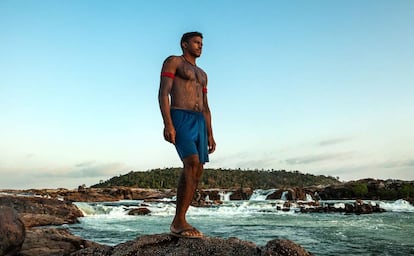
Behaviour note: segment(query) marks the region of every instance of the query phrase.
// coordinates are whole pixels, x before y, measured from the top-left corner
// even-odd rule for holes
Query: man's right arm
[[[171,107],[170,106],[170,93],[172,89],[174,81],[174,77],[177,67],[176,61],[175,60],[176,58],[172,56],[167,58],[164,62],[161,72],[160,86],[159,90],[158,99],[161,112],[164,124],[164,136],[165,140],[171,143],[175,144],[175,137],[176,133],[173,125],[170,111]]]

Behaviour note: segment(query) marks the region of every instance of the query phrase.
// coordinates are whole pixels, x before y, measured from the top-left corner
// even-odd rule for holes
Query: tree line
[[[231,169],[205,169],[198,187],[202,189],[221,188],[232,188],[249,187],[255,189],[265,189],[287,187],[301,187],[323,185],[329,185],[341,183],[338,179],[330,176],[308,174],[304,174],[298,171],[274,170],[253,170]],[[126,174],[110,178],[106,181],[101,181],[91,187],[95,188],[118,186],[160,189],[167,189],[176,188],[179,176],[183,168],[165,168],[163,169],[154,169],[146,171],[132,171]]]

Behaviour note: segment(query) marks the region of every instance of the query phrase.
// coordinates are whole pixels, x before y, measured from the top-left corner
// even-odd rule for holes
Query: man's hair
[[[184,33],[181,39],[180,45],[182,46],[183,42],[189,42],[189,40],[193,37],[198,36],[202,38],[203,38],[203,37],[202,33],[198,32],[194,31],[196,32],[190,32]]]

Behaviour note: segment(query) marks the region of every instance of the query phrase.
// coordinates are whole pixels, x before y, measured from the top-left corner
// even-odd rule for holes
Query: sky
[[[230,168],[298,171],[311,174],[338,177],[342,182],[364,178],[414,180],[414,0],[336,0],[251,1],[241,0],[205,1],[134,1],[76,0],[48,1],[0,0],[0,189],[57,188],[76,188],[81,185],[89,186],[125,173],[182,165],[173,145],[163,140],[163,125],[157,98],[162,63],[168,55],[182,55],[179,42],[183,33],[190,31],[203,32],[203,54],[196,62],[208,75],[208,98],[212,115],[213,131],[217,146],[205,168]]]

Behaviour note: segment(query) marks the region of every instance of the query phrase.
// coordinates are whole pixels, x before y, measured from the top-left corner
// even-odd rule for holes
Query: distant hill
[[[263,189],[287,187],[301,187],[323,185],[332,185],[342,183],[334,177],[320,175],[316,176],[311,174],[303,174],[298,171],[272,170],[252,170],[230,169],[205,169],[200,183],[198,187],[202,189],[219,188],[232,188],[249,187],[254,189],[259,188]],[[180,175],[182,168],[167,168],[163,169],[155,169],[147,171],[132,171],[124,175],[120,175],[94,185],[90,187],[97,188],[119,186],[146,188],[163,189],[176,188],[179,175]]]

